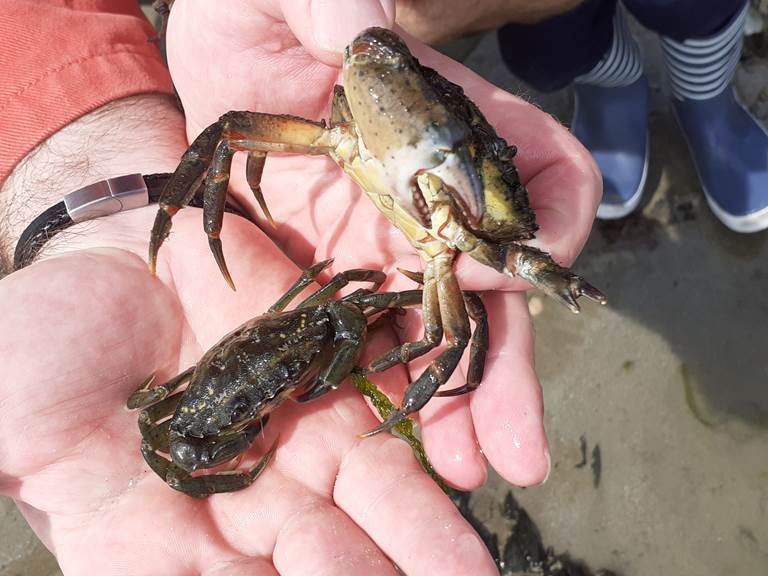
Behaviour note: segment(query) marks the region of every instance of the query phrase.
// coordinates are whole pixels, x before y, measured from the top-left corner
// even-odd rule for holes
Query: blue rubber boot
[[[637,207],[641,200],[648,168],[648,92],[647,81],[643,75],[639,48],[626,27],[621,6],[617,8],[614,20],[612,45],[606,54],[590,72],[576,79],[574,83],[575,105],[571,131],[593,155],[603,175],[603,197],[596,216],[602,219],[617,219],[627,216]]]
[[[609,88],[579,84],[575,86],[576,105],[571,130],[576,137],[590,150],[603,175],[603,197],[596,216],[601,219],[618,219],[629,215],[640,203],[648,169],[647,84],[646,77],[642,76],[628,86]]]
[[[768,133],[738,100],[733,90],[732,81],[741,53],[746,6],[723,30],[712,37],[678,42],[666,38],[662,41],[673,94],[673,107],[686,139],[706,197],[711,210],[724,225],[737,232],[756,232],[768,228]]]

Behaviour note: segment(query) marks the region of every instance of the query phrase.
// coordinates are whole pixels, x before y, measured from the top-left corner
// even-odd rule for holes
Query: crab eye
[[[231,405],[230,418],[232,423],[242,420],[248,414],[250,406],[245,398],[236,398]]]

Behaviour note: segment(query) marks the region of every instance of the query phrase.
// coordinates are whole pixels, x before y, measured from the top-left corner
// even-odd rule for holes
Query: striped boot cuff
[[[613,23],[613,43],[607,52],[591,71],[574,79],[579,83],[608,88],[627,86],[639,79],[643,72],[642,63],[639,47],[628,28],[622,7],[617,5]]]
[[[704,100],[712,98],[723,92],[731,83],[740,59],[743,41],[743,30],[748,8],[746,2],[744,7],[722,31],[713,36],[702,39],[691,39],[680,42],[667,38],[662,39],[666,67],[670,77],[672,93],[678,99]]]

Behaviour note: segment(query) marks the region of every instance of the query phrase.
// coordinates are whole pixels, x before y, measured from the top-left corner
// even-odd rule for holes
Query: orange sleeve
[[[153,92],[172,93],[171,79],[157,48],[150,40],[156,35],[154,29],[144,17],[136,0],[0,0],[0,185],[13,169],[34,147],[77,118],[111,101],[136,94]]]

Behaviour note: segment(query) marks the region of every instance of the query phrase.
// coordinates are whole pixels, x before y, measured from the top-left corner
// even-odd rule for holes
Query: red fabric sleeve
[[[0,185],[13,169],[34,147],[77,118],[111,101],[136,94],[153,92],[172,93],[171,79],[156,46],[149,40],[155,36],[155,30],[144,17],[136,0],[0,0]]]

